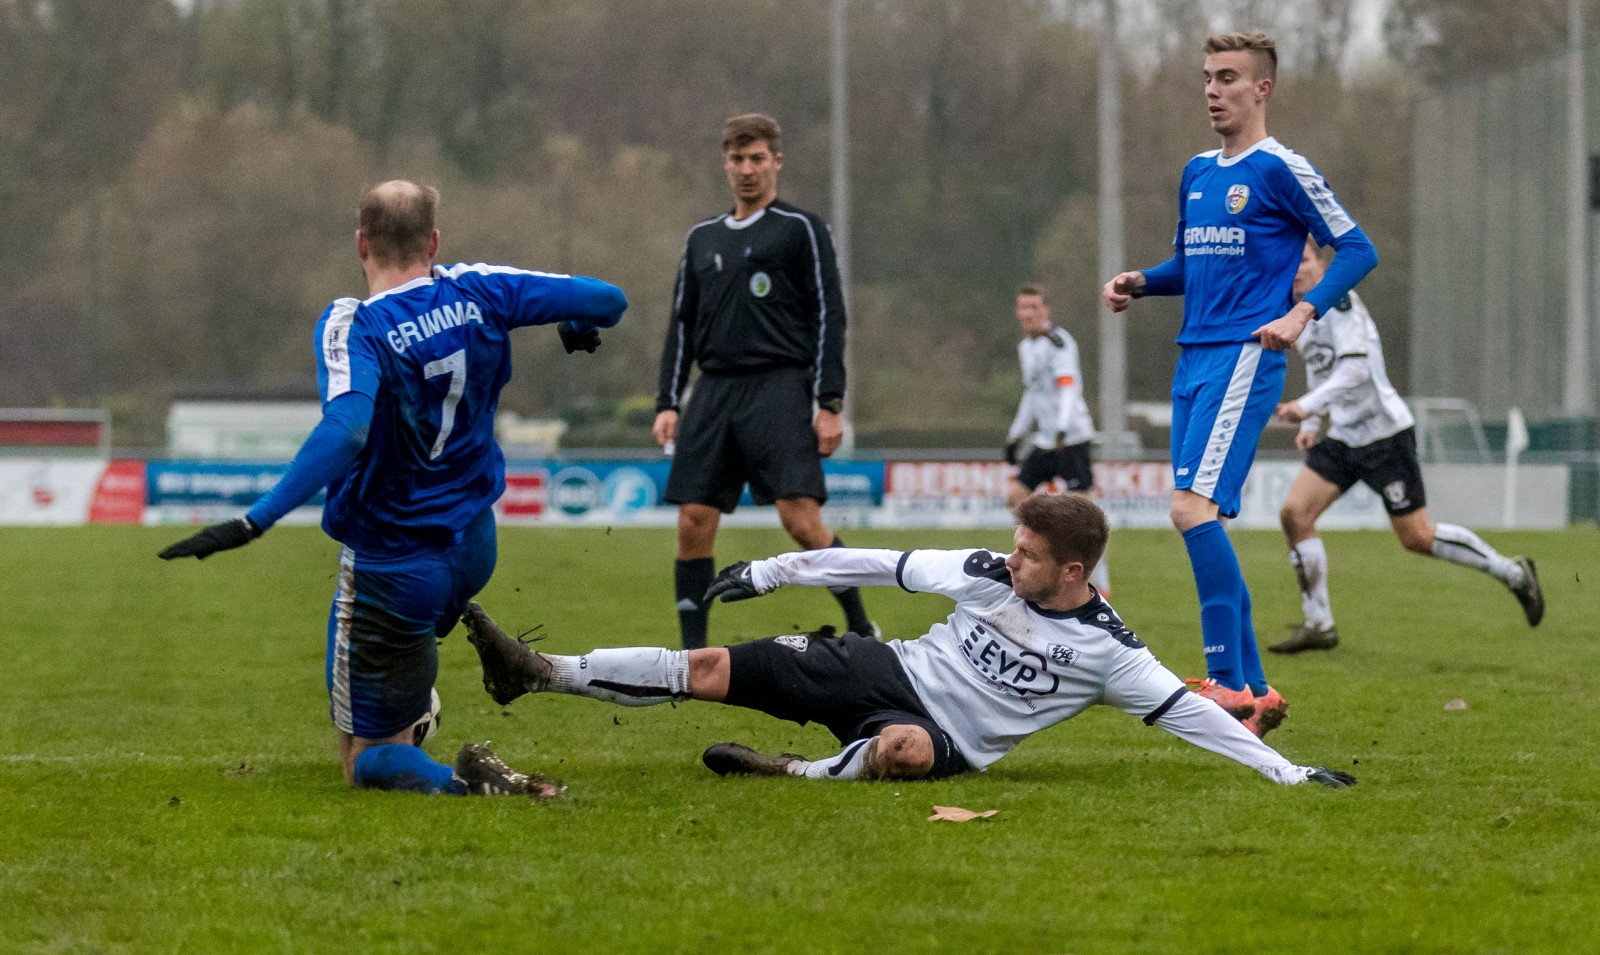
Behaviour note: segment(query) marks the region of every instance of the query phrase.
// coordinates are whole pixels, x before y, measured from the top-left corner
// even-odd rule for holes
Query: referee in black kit
[[[776,503],[784,530],[805,550],[843,545],[822,521],[820,508],[827,496],[821,464],[841,443],[844,376],[845,310],[831,236],[822,218],[777,200],[777,176],[782,167],[781,129],[769,115],[745,114],[727,120],[722,141],[723,166],[735,200],[734,210],[691,227],[679,268],[661,366],[654,436],[663,447],[676,446],[664,499],[679,506],[675,588],[683,647],[689,649],[705,646],[709,612],[704,596],[714,577],[714,545],[721,514],[734,512],[746,481],[757,504]],[[874,636],[857,587],[834,590],[851,632]],[[691,364],[698,362],[701,374],[681,421],[679,408]]]

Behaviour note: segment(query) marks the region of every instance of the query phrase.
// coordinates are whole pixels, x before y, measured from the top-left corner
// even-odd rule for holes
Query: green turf
[[[1269,676],[1292,703],[1290,720],[1268,739],[1293,760],[1351,769],[1362,781],[1353,791],[1282,787],[1105,708],[1037,736],[985,773],[943,782],[893,785],[717,779],[698,764],[702,747],[725,739],[819,755],[834,749],[825,733],[706,703],[630,710],[574,698],[527,698],[502,711],[480,691],[473,654],[458,632],[441,647],[445,759],[463,739],[491,739],[511,764],[561,775],[572,789],[564,804],[348,792],[336,769],[322,683],[323,637],[337,548],[314,529],[282,528],[248,548],[199,563],[163,564],[151,556],[177,529],[0,530],[0,605],[8,695],[0,735],[0,952],[1107,952],[1571,952],[1593,950],[1600,933],[1600,748],[1593,688],[1600,665],[1600,533],[1489,534],[1496,547],[1537,556],[1552,606],[1545,625],[1530,633],[1511,597],[1486,577],[1404,554],[1386,533],[1331,534],[1332,590],[1344,642],[1335,653],[1267,661]],[[542,626],[552,650],[675,641],[668,531],[505,530],[498,573],[482,600],[510,628]],[[1201,668],[1197,607],[1181,545],[1170,531],[1123,531],[1112,539],[1115,603],[1132,627],[1181,675]],[[823,591],[790,591],[715,611],[713,638],[725,643],[834,621],[837,610]],[[1265,644],[1299,609],[1291,573],[1273,534],[1236,533]],[[946,600],[879,589],[867,606],[892,636],[913,637],[948,611]],[[852,532],[852,544],[1006,547],[1006,533]],[[777,531],[726,531],[719,552],[726,561],[784,548]],[[994,820],[957,825],[925,821],[933,804],[1000,810]]]

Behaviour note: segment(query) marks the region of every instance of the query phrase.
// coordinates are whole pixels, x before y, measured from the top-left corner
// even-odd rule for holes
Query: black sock
[[[704,601],[704,595],[714,579],[714,558],[687,559],[675,561],[675,587],[682,645],[685,650],[702,648],[706,646],[710,605]]]
[[[872,637],[872,624],[866,613],[858,586],[844,588],[829,588],[845,613],[848,631],[864,636]],[[829,547],[844,547],[845,545],[839,537],[835,536]]]

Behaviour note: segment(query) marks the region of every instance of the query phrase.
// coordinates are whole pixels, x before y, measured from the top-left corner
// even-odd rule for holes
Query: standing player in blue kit
[[[344,545],[329,623],[326,678],[345,777],[353,787],[455,794],[518,794],[546,798],[561,792],[541,777],[513,772],[485,746],[467,743],[453,768],[430,759],[413,728],[431,717],[438,664],[436,640],[445,636],[495,569],[496,537],[492,506],[504,490],[504,458],[493,437],[498,395],[511,376],[510,331],[520,326],[555,323],[566,351],[594,351],[600,344],[598,329],[615,325],[628,305],[621,289],[596,279],[535,272],[495,265],[432,266],[439,242],[436,190],[399,179],[367,188],[361,200],[357,248],[370,297],[334,300],[316,326],[317,373],[324,414],[280,482],[239,518],[211,526],[161,551],[161,558],[199,557],[248,544],[326,485],[323,528]]]
[[[1285,354],[1308,324],[1339,302],[1377,263],[1376,250],[1310,163],[1266,134],[1266,106],[1275,85],[1277,58],[1274,41],[1260,33],[1209,36],[1204,45],[1204,88],[1211,126],[1222,138],[1222,148],[1195,156],[1182,171],[1174,257],[1154,268],[1120,273],[1104,284],[1103,300],[1115,312],[1126,310],[1133,299],[1147,295],[1185,295],[1183,324],[1177,340],[1182,350],[1174,378],[1171,447],[1174,484],[1171,519],[1184,538],[1199,593],[1207,679],[1195,682],[1197,692],[1216,701],[1260,736],[1280,724],[1288,705],[1266,682],[1253,630],[1249,592],[1221,519],[1238,515],[1241,491],[1261,433],[1282,394],[1287,362]],[[1296,304],[1292,287],[1307,235],[1337,251],[1325,277]]]

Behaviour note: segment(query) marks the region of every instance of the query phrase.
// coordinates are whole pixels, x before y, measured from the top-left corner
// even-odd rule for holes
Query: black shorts
[[[1305,463],[1308,468],[1334,485],[1343,493],[1360,480],[1381,497],[1386,510],[1391,517],[1406,516],[1426,506],[1425,492],[1417,452],[1414,428],[1408,428],[1392,436],[1355,449],[1334,439],[1324,439],[1313,445],[1307,454]]]
[[[876,736],[887,725],[916,725],[926,730],[934,741],[934,765],[926,778],[950,777],[970,769],[949,735],[933,721],[915,693],[893,649],[870,638],[848,633],[838,638],[813,638],[802,635],[779,636],[729,647],[730,677],[725,703],[751,709],[803,725],[809,722],[821,723],[844,744]]]
[[[1020,467],[1016,480],[1031,490],[1056,477],[1062,477],[1069,491],[1089,491],[1093,486],[1093,478],[1090,442],[1084,442],[1057,449],[1044,449],[1036,448],[1029,453]]]
[[[736,509],[746,481],[757,504],[769,504],[780,498],[799,496],[825,502],[827,495],[813,421],[811,371],[803,369],[783,368],[737,375],[702,374],[679,423],[675,452],[664,495],[669,504],[705,504],[730,514]]]

